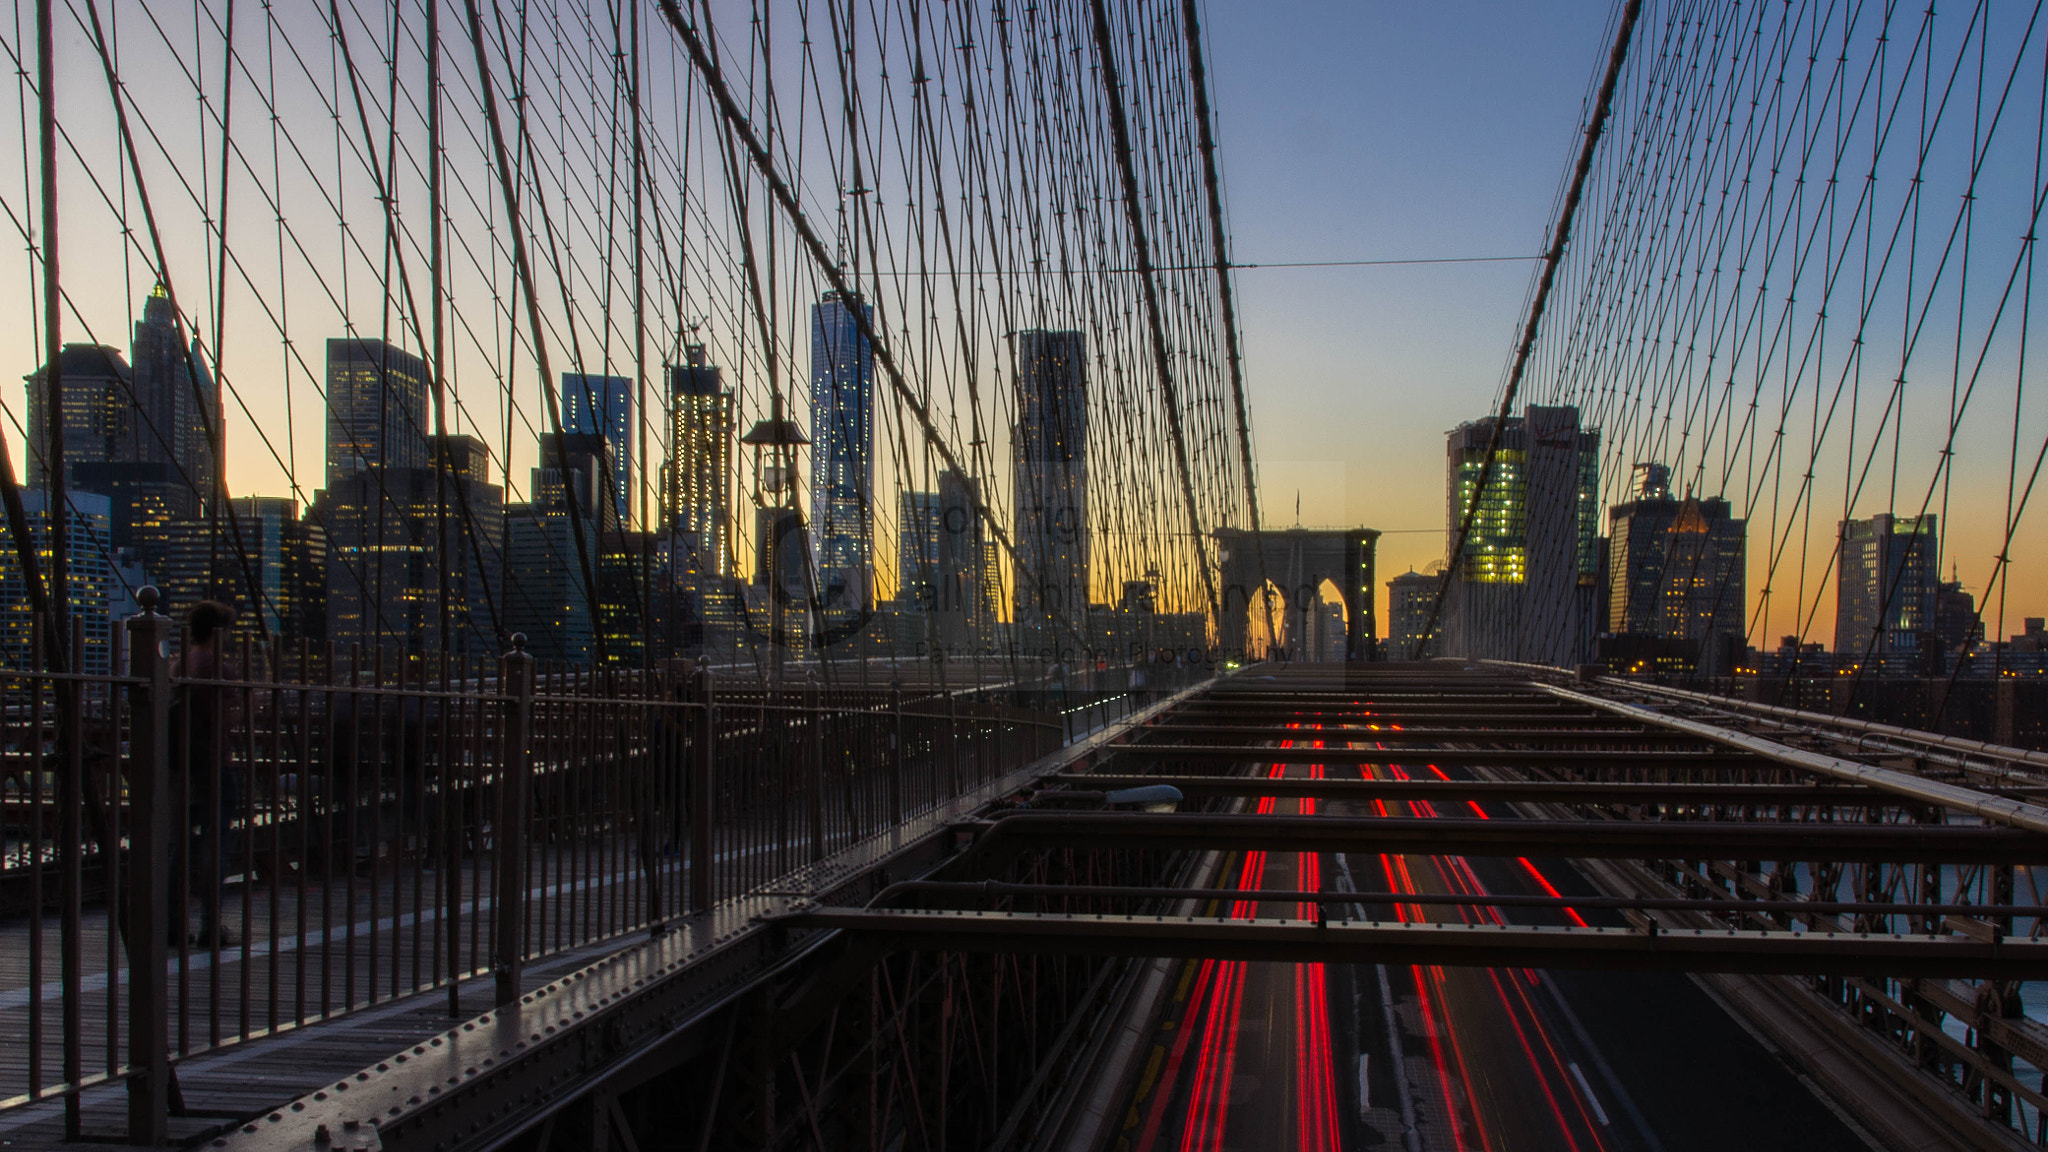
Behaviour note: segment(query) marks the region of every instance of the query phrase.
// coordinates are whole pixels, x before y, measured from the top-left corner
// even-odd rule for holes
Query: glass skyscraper
[[[1531,405],[1502,427],[1498,452],[1460,556],[1446,556],[1458,569],[1450,588],[1440,639],[1446,655],[1528,661],[1567,666],[1590,660],[1602,621],[1598,609],[1606,584],[1600,569],[1606,553],[1599,531],[1599,430],[1583,428],[1575,407]],[[1497,419],[1489,417],[1454,428],[1447,437],[1446,548],[1455,544],[1466,512],[1472,507]]]
[[[872,317],[872,309],[860,298],[827,291],[812,309],[812,420],[813,434],[811,496],[819,582],[817,591],[827,624],[842,620],[869,607],[872,545],[869,507],[873,483],[873,368],[871,347],[860,331],[859,319]]]
[[[1867,651],[1876,659],[1916,654],[1922,632],[1934,629],[1934,603],[1939,582],[1937,517],[1933,514],[1910,518],[1881,513],[1866,520],[1842,521],[1835,635],[1836,654],[1860,660]]]
[[[59,355],[62,373],[61,424],[67,484],[76,484],[80,468],[119,460],[124,432],[132,422],[133,371],[119,350],[112,347],[84,344],[66,344]],[[48,486],[49,472],[46,453],[50,435],[45,366],[27,378],[26,396],[28,419],[27,451],[29,486],[40,489]]]
[[[219,475],[215,442],[221,433],[218,387],[199,352],[193,351],[179,327],[167,292],[160,284],[149,292],[132,334],[132,368],[115,348],[74,343],[63,348],[63,426],[67,482],[72,489],[109,497],[111,544],[146,562],[152,579],[168,588],[167,550],[176,524],[203,518],[216,492]],[[48,430],[43,371],[37,372],[28,386],[29,476],[36,488],[48,483],[44,453]],[[209,578],[195,585],[218,592]]]
[[[678,569],[692,576],[722,578],[733,572],[730,494],[733,470],[734,397],[724,385],[720,368],[706,364],[702,345],[690,345],[686,364],[668,368],[670,419],[670,459],[663,487],[663,506],[668,528],[678,535]]]
[[[593,435],[602,437],[606,446],[605,469],[610,475],[599,477],[599,483],[611,490],[607,523],[623,525],[629,523],[633,485],[634,382],[627,377],[564,372],[561,381],[562,430],[569,435]]]
[[[114,619],[111,608],[117,598],[114,558],[108,537],[110,518],[108,497],[81,491],[66,494],[68,513],[62,534],[68,568],[68,609],[84,635],[83,660],[79,670],[89,675],[107,675],[112,669]],[[4,518],[0,518],[0,658],[16,669],[39,666],[32,599],[19,558],[20,548]],[[52,524],[48,492],[29,488],[20,494],[33,549],[44,574],[53,557]]]

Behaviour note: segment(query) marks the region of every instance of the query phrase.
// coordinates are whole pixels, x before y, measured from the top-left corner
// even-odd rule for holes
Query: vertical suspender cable
[[[792,191],[744,115],[717,65],[709,58],[702,40],[684,17],[675,0],[659,0],[664,16],[681,41],[718,107],[725,126],[746,151],[816,267],[838,293],[849,299],[854,295],[850,282],[824,247]],[[914,416],[926,441],[947,467],[964,475],[971,475],[932,418],[929,410],[911,389],[880,331],[862,309],[854,308],[848,312],[903,405]],[[1015,559],[1016,551],[1008,532],[984,503],[976,509],[1004,551]]]
[[[50,542],[49,594],[45,640],[56,658],[49,663],[52,670],[65,671],[69,643],[67,569],[70,518],[67,513],[65,443],[66,408],[63,402],[61,302],[59,271],[56,130],[54,99],[54,59],[53,0],[38,0],[36,11],[38,43],[39,129],[42,201],[41,208],[43,270],[44,338],[48,363],[44,375],[47,490],[45,516]],[[25,536],[17,544],[28,547]]]
[[[1228,371],[1233,401],[1247,511],[1260,577],[1260,600],[1264,606],[1267,637],[1275,636],[1270,597],[1264,595],[1268,579],[1246,402],[1242,376],[1242,360],[1222,205],[1211,110],[1208,95],[1197,0],[1183,0],[1183,26],[1207,200],[1214,268],[1216,274]],[[1216,622],[1219,632],[1223,625],[1220,613]]]
[[[519,207],[517,189],[497,107],[497,94],[488,56],[479,7],[475,0],[465,0],[468,28],[475,55],[479,89],[504,202],[517,284],[524,294],[536,362],[548,408],[549,422],[557,438],[557,466],[566,483],[571,476],[561,419],[560,406],[547,353],[546,330],[542,322]],[[571,495],[565,502],[584,585],[586,603],[592,627],[593,658],[601,663],[605,654],[595,570],[589,553],[594,538],[587,541],[580,502]]]
[[[1605,73],[1535,291],[1476,484],[1447,557],[1447,563],[1411,658],[1417,657],[1438,623],[1446,595],[1461,566],[1465,547],[1492,476],[1514,402],[1539,330],[1549,295],[1566,246],[1597,148],[1610,114],[1613,98],[1641,8],[1641,0],[1626,0]]]
[[[443,241],[443,153],[441,131],[440,52],[438,18],[440,0],[427,0],[425,17],[428,151],[430,318],[430,375],[435,439],[433,456],[436,524],[440,648],[444,656],[452,650],[451,597],[448,560],[447,495],[450,478],[449,444],[445,416],[445,342],[443,300],[445,280]],[[481,566],[481,551],[471,539],[471,559]],[[468,582],[474,584],[477,573],[467,570]]]
[[[1202,526],[1191,475],[1179,404],[1161,317],[1150,246],[1132,156],[1129,131],[1115,59],[1105,0],[1091,0],[1099,70],[1109,114],[1116,162],[1124,189],[1125,206],[1146,307],[1147,321],[1159,385],[1182,495],[1188,516],[1193,548],[1213,619],[1220,625],[1223,616],[1214,574],[1204,558]]]

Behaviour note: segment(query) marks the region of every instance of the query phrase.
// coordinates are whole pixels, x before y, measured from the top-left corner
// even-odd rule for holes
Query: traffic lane
[[[1694,977],[1655,973],[1558,971],[1536,973],[1551,1015],[1586,1058],[1581,1068],[1595,1094],[1609,1100],[1615,1126],[1648,1148],[1677,1152],[1705,1152],[1739,1146],[1754,1152],[1851,1152],[1868,1147],[1796,1074],[1706,993]],[[1599,890],[1567,860],[1474,858],[1464,862],[1481,886],[1498,894],[1599,895]],[[1614,928],[1628,923],[1617,910],[1568,911],[1512,907],[1500,913],[1511,924],[1557,924],[1571,920]],[[1415,772],[1435,779],[1470,779],[1468,771],[1430,766]],[[1462,806],[1471,814],[1488,819],[1507,814],[1505,805],[1474,803]]]
[[[1584,1032],[1599,1060],[1585,1073],[1626,1111],[1631,1106],[1658,1146],[1670,1152],[1715,1152],[1736,1146],[1751,1152],[1867,1152],[1867,1144],[1802,1082],[1797,1074],[1704,991],[1695,978],[1663,973],[1555,971],[1544,974],[1563,1002],[1557,1011],[1568,1029]],[[1596,895],[1599,891],[1566,860],[1535,860],[1531,864],[1563,895]],[[1512,861],[1473,860],[1475,871],[1497,891],[1510,891],[1519,870]],[[1626,922],[1617,912],[1595,909],[1582,913],[1588,922],[1610,927]],[[1511,922],[1538,923],[1537,914],[1557,915],[1545,909],[1512,909]]]
[[[1121,1148],[1200,1150],[1292,1148],[1307,1151],[1340,1147],[1326,965],[1204,960],[1184,965],[1175,999],[1184,1009],[1161,1023],[1153,1058],[1159,1073],[1143,1077],[1117,1146]],[[1248,852],[1226,872],[1240,889],[1315,889],[1321,882],[1320,860],[1315,854]],[[1280,901],[1234,901],[1218,910],[1229,917],[1313,917],[1314,907]],[[1316,802],[1264,799],[1258,805],[1261,812],[1313,813]],[[1274,765],[1273,774],[1310,775],[1315,768]]]
[[[1615,1138],[1610,1117],[1583,1078],[1584,1056],[1542,1006],[1540,979],[1526,969],[1490,969],[1419,966],[1389,969],[1389,983],[1402,1024],[1404,1056],[1426,1146],[1511,1152],[1559,1149],[1581,1152],[1633,1146]],[[1391,890],[1444,894],[1473,894],[1485,890],[1459,858],[1383,857],[1367,861],[1349,857],[1354,877],[1376,864]],[[1432,906],[1424,909],[1403,908],[1409,919],[1482,920],[1485,909]],[[1367,1049],[1389,1050],[1366,1037]]]
[[[1558,1149],[1593,1152],[1620,1147],[1611,1119],[1583,1074],[1583,1055],[1541,1004],[1541,979],[1526,969],[1486,969],[1416,966],[1389,970],[1389,989],[1406,1003],[1394,1006],[1405,1034],[1421,1043],[1402,1042],[1410,1088],[1425,1146],[1510,1151]],[[1383,890],[1446,895],[1472,895],[1523,890],[1521,882],[1492,889],[1462,857],[1380,855],[1376,857],[1345,856],[1344,865],[1353,878],[1383,884]],[[1499,923],[1498,910],[1481,906],[1405,905],[1376,908],[1369,914],[1418,921]],[[1448,813],[1431,802],[1373,802],[1358,807],[1370,815],[1436,818]],[[1360,769],[1361,776],[1396,779],[1441,775],[1440,770],[1386,766]],[[1462,808],[1448,814],[1469,817]]]

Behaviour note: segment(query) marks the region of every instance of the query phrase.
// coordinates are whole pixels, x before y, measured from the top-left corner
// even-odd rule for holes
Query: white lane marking
[[[1600,1105],[1587,1080],[1577,1063],[1573,1062],[1568,1065],[1569,1069],[1600,1125],[1609,1126],[1610,1120]]]

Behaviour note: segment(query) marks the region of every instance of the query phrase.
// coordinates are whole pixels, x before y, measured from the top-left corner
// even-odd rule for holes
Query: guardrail
[[[0,1046],[0,1110],[62,1095],[75,1132],[80,1091],[126,1081],[131,1140],[160,1141],[176,1105],[174,1063],[201,1051],[306,1026],[401,997],[446,988],[490,972],[499,1004],[518,999],[523,965],[538,958],[646,931],[740,895],[996,778],[1131,710],[1138,692],[1045,686],[830,688],[816,677],[725,686],[695,660],[637,670],[543,667],[519,645],[497,659],[367,656],[243,644],[183,674],[168,619],[149,613],[126,621],[122,676],[0,669],[0,936]]]

